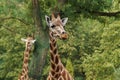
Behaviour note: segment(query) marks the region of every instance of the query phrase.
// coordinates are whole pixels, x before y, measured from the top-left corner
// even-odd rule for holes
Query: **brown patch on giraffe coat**
[[[53,53],[56,54],[57,54],[57,48],[54,48]]]
[[[21,75],[23,75],[25,72],[23,68]]]
[[[62,76],[61,77],[60,75],[59,80],[64,80]]]
[[[28,71],[28,66],[23,65],[23,70],[25,74],[25,71]]]
[[[62,72],[62,67],[63,69],[62,65],[59,65],[60,72],[61,70]]]
[[[23,77],[22,75],[21,80],[24,80],[24,76]]]
[[[67,76],[68,80],[70,80],[70,77],[68,73]]]
[[[46,79],[49,80],[50,80],[50,78]]]
[[[50,75],[48,75],[47,80],[50,80]]]
[[[53,42],[55,42],[54,38],[52,41]]]
[[[61,80],[62,80],[62,78],[58,79]]]
[[[51,76],[51,80],[54,80],[53,76],[52,78]]]
[[[55,75],[55,71],[51,70],[52,77],[53,76]]]
[[[56,67],[56,72],[59,72],[60,68],[59,70],[59,66]]]
[[[29,57],[29,54],[24,54],[24,57]]]
[[[23,76],[26,78],[27,78],[27,75]]]
[[[28,58],[25,58],[24,60],[24,64],[28,63]]]
[[[53,45],[55,48],[56,46],[56,42],[54,40]]]
[[[25,52],[29,53],[31,51],[28,47],[27,49],[26,47]]]
[[[52,52],[50,53],[51,59],[53,62],[54,60],[54,54]]]
[[[50,49],[53,50],[53,47],[51,43],[50,44]]]
[[[59,58],[57,54],[55,57],[55,63],[58,64],[59,62]]]
[[[56,73],[54,77],[57,78],[61,75],[57,73],[57,75]]]
[[[66,71],[64,69],[61,73],[62,77],[66,80]]]
[[[51,62],[52,69],[55,70],[55,64]]]

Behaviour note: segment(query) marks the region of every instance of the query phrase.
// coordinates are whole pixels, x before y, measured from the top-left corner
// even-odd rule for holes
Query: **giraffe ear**
[[[33,43],[37,40],[32,40],[32,44]]]
[[[45,17],[45,19],[48,26],[50,26],[50,16],[49,18],[46,14]]]
[[[62,21],[63,26],[65,26],[66,22],[67,24],[68,18],[63,18]]]
[[[26,39],[22,38],[20,39],[24,42],[28,41]]]

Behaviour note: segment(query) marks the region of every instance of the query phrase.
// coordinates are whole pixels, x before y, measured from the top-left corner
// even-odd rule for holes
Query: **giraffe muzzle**
[[[65,39],[69,38],[68,37],[67,33],[65,33],[61,35],[61,39],[65,40]]]

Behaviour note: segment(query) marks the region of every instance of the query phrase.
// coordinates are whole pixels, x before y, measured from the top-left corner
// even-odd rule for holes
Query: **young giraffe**
[[[62,39],[64,40],[68,38],[67,34],[64,29],[64,27],[67,22],[68,18],[66,18],[60,19],[60,18],[59,14],[56,19],[54,14],[53,13],[50,21],[50,18],[47,16],[45,16],[46,21],[49,28],[49,35],[50,49],[50,54],[51,58],[50,60],[51,64],[51,68],[49,74],[47,78],[47,80],[74,80],[69,73],[65,68],[62,63],[57,50],[56,40],[57,38]]]
[[[24,38],[20,39],[25,42],[26,42],[26,45],[24,53],[24,57],[23,62],[22,72],[18,79],[19,80],[29,80],[28,73],[28,67],[29,55],[31,51],[31,50],[33,43],[37,40],[33,40],[35,39],[31,36],[27,37],[27,39],[22,39]]]

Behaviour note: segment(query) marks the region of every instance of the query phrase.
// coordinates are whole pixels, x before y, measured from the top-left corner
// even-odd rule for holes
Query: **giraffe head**
[[[31,36],[27,37],[26,39],[22,38],[21,39],[22,41],[26,43],[26,48],[27,50],[31,50],[32,46],[36,40],[33,40],[35,39]]]
[[[53,13],[51,19],[49,18],[51,17],[45,16],[46,22],[49,28],[50,34],[51,32],[51,37],[55,39],[58,38],[63,39],[67,39],[68,37],[68,36],[64,28],[64,27],[67,22],[68,18],[63,18],[62,20],[58,14],[57,18],[56,19]]]

